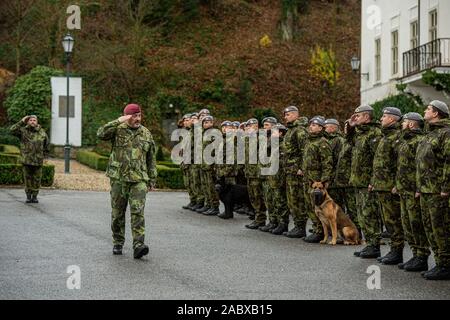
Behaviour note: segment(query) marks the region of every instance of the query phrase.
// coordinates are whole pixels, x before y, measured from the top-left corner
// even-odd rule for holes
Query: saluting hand
[[[122,123],[126,122],[133,117],[131,116],[133,115],[125,115],[120,117],[119,116],[118,121]]]
[[[27,123],[30,117],[31,116],[26,116],[24,117],[23,117],[21,121],[25,123]]]

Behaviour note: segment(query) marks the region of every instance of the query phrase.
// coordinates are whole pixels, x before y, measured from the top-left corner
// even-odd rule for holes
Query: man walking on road
[[[154,191],[157,177],[155,155],[155,143],[149,130],[141,125],[141,109],[139,105],[129,103],[124,110],[124,115],[100,128],[97,133],[98,139],[112,142],[112,150],[107,169],[107,175],[110,179],[111,189],[112,220],[111,225],[113,236],[113,254],[121,256],[125,238],[125,214],[128,202],[130,203],[131,225],[133,240],[134,258],[139,259],[148,254],[149,250],[148,246],[144,244],[145,230],[144,210],[147,191]]]

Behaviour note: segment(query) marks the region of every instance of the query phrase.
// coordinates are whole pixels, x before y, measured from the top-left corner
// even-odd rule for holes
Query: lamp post
[[[355,56],[353,58],[352,56],[351,63],[352,70],[354,73],[358,73],[360,69],[361,62],[359,58]],[[362,73],[359,75],[367,77],[367,81],[369,81],[369,73]]]
[[[66,57],[66,63],[67,85],[66,110],[66,141],[64,149],[65,169],[65,173],[68,174],[70,173],[70,157],[71,147],[69,143],[69,94],[70,64],[70,59],[74,44],[74,38],[69,34],[67,34],[62,41],[62,43]]]

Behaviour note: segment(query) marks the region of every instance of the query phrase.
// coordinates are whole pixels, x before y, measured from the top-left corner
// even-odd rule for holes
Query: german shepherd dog
[[[313,182],[311,186],[313,190],[312,192],[315,208],[315,213],[321,222],[323,227],[324,239],[319,243],[324,244],[336,245],[338,234],[344,241],[344,245],[359,245],[361,242],[359,233],[355,225],[347,215],[343,211],[341,207],[335,203],[328,193],[324,185],[320,182]],[[328,243],[329,229],[331,229],[332,238],[331,242]]]

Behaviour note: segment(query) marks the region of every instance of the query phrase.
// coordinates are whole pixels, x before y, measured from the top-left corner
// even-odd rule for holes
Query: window
[[[411,37],[410,43],[411,49],[417,48],[419,45],[419,34],[418,21],[416,20],[411,23],[411,30],[410,39]]]
[[[430,12],[429,25],[429,42],[437,40],[438,36],[438,32],[437,28],[438,24],[438,19],[437,10],[434,10]]]
[[[399,67],[399,54],[398,42],[399,38],[398,37],[399,33],[397,29],[396,31],[393,31],[391,35],[391,39],[392,49],[391,48],[392,54],[392,75],[396,75],[398,73]]]
[[[381,80],[381,39],[376,39],[375,42],[375,66],[376,82],[380,82]]]

